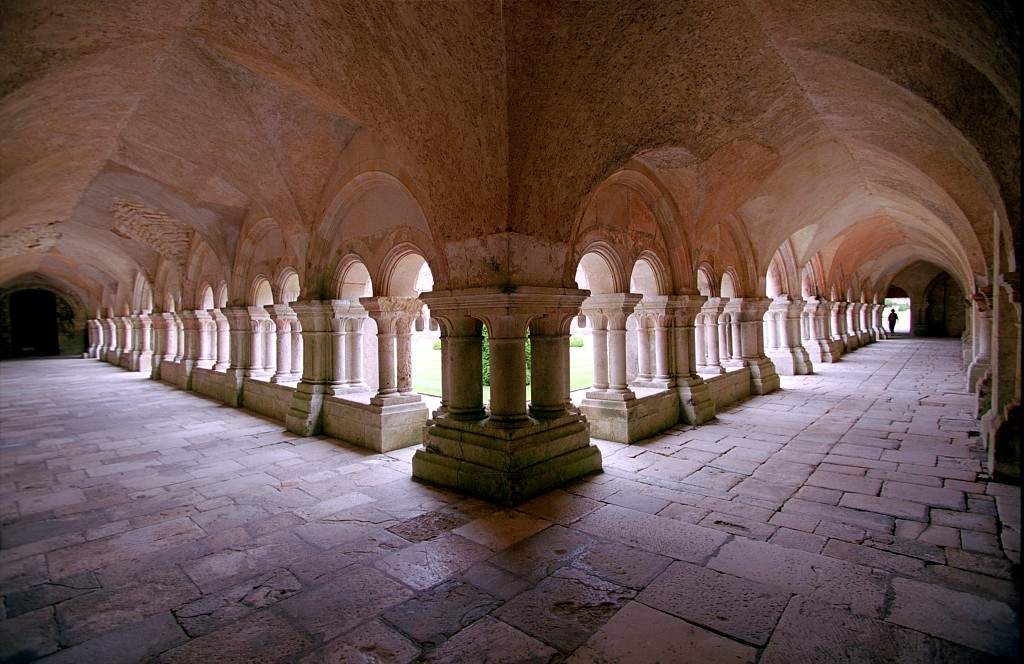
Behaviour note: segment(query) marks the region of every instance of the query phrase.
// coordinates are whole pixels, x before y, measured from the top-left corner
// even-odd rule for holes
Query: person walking
[[[888,322],[890,333],[891,334],[895,333],[894,332],[895,325],[898,319],[898,316],[894,308],[892,308],[888,316]]]

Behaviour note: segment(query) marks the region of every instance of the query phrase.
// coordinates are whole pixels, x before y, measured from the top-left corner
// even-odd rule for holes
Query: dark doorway
[[[59,354],[57,313],[55,293],[44,290],[33,289],[19,291],[12,294],[10,299],[11,349],[12,356],[46,356]]]

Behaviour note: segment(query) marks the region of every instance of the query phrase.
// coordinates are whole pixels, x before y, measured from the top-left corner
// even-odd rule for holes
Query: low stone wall
[[[749,369],[745,367],[738,369],[732,369],[728,373],[711,377],[705,376],[704,379],[715,405],[716,411],[730,404],[750,396],[751,392],[750,384],[751,378]]]
[[[243,385],[242,396],[242,404],[244,408],[282,422],[288,412],[295,387],[289,385],[272,383],[246,378]]]
[[[218,372],[211,369],[197,368],[193,370],[192,379],[192,389],[199,394],[213,398],[223,403],[229,403],[229,398],[228,392],[231,390],[229,378],[225,372]]]
[[[184,384],[183,364],[165,360],[161,363],[160,376],[161,381],[182,389]]]
[[[381,407],[369,403],[370,393],[359,393],[342,397],[332,396],[325,399],[323,413],[323,430],[325,434],[379,452],[385,452],[418,444],[423,441],[423,430],[429,415],[428,407],[422,402]]]
[[[596,399],[585,399],[581,405],[581,411],[588,419],[592,436],[599,439],[630,443],[658,434],[680,421],[679,400],[678,393],[674,390],[645,390],[641,388],[635,388],[637,392],[645,391],[649,394],[638,393],[636,399],[625,402],[607,401]]]

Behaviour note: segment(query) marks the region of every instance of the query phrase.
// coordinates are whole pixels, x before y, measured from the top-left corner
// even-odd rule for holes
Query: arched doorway
[[[51,291],[40,289],[27,289],[14,292],[10,296],[9,312],[10,328],[10,357],[51,356],[60,354],[60,347],[58,337],[58,297]]]

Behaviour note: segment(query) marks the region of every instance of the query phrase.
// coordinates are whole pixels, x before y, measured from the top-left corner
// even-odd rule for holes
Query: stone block
[[[518,504],[545,491],[601,469],[601,456],[598,448],[590,444],[588,424],[577,417],[566,417],[556,420],[536,423],[517,429],[499,429],[478,423],[459,422],[437,419],[426,430],[423,448],[417,450],[412,462],[413,476],[420,480],[452,488],[505,505]]]

